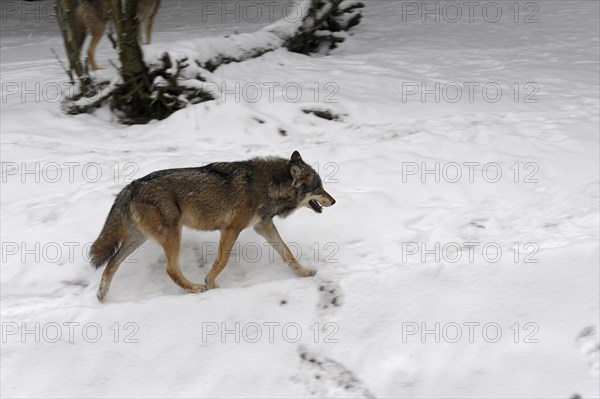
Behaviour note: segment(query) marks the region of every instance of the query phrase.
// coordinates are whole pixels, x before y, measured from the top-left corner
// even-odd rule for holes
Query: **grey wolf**
[[[76,11],[76,42],[80,53],[88,32],[90,32],[92,37],[87,52],[87,58],[92,69],[96,70],[100,69],[95,59],[95,52],[98,44],[105,32],[108,21],[111,16],[111,0],[78,0]],[[137,0],[137,8],[138,31],[141,37],[141,23],[144,22],[146,29],[146,44],[151,43],[151,39],[154,17],[159,9],[160,0]]]
[[[289,160],[277,157],[259,158],[238,162],[217,162],[201,167],[163,170],[154,172],[129,184],[116,197],[100,235],[91,247],[91,262],[97,268],[107,264],[102,276],[97,295],[102,302],[108,291],[111,281],[120,264],[148,238],[152,238],[162,246],[166,257],[166,271],[173,281],[182,288],[190,292],[200,292],[218,287],[215,280],[227,264],[231,250],[240,232],[250,226],[271,245],[284,261],[301,276],[313,276],[317,271],[303,266],[295,259],[278,232],[273,222],[274,216],[285,217],[301,207],[307,207],[318,213],[336,202],[334,198],[324,190],[321,179],[315,170],[303,161],[299,152],[295,151]],[[203,284],[192,283],[181,273],[179,261],[182,226],[208,231],[220,230],[220,241],[216,259]]]

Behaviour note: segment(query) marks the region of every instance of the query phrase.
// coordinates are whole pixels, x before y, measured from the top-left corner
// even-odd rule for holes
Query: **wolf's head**
[[[324,207],[333,206],[336,202],[334,198],[324,190],[321,179],[317,172],[302,160],[300,153],[295,150],[291,157],[290,164],[290,171],[293,181],[293,187],[299,190],[299,203],[298,207],[306,206],[318,213],[322,212]]]

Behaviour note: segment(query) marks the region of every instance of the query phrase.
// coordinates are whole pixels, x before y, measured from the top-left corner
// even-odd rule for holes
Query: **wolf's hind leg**
[[[218,286],[215,282],[216,278],[225,267],[229,259],[231,250],[240,232],[238,229],[222,229],[221,234],[217,258],[205,279],[207,285],[209,289],[218,288]]]
[[[88,60],[92,70],[96,71],[101,69],[96,62],[95,55],[97,46],[104,34],[105,30],[104,22],[99,19],[94,19],[90,27],[91,33],[92,38],[88,48],[87,55]]]
[[[182,230],[181,212],[178,206],[168,198],[168,192],[161,191],[160,189],[156,189],[152,192],[137,193],[139,197],[131,206],[132,218],[145,235],[154,239],[162,246],[166,257],[166,269],[167,273],[176,284],[185,290],[191,292],[201,292],[206,290],[206,286],[201,284],[195,284],[190,281],[182,274],[179,263],[179,259]]]
[[[130,227],[126,234],[125,238],[120,247],[110,260],[107,265],[103,273],[97,295],[98,300],[102,302],[108,291],[114,275],[123,261],[147,240],[143,233],[134,227]]]
[[[153,15],[152,15],[148,17],[147,17],[145,22],[146,34],[146,44],[150,44],[152,39],[153,21]]]
[[[202,292],[207,289],[206,285],[200,284],[195,284],[190,281],[182,274],[179,263],[179,259],[181,235],[181,225],[177,228],[174,228],[164,231],[159,241],[164,250],[167,262],[167,273],[177,285],[189,292]]]

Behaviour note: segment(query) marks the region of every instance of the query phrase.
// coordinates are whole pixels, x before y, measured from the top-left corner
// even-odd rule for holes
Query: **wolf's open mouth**
[[[323,207],[320,202],[319,202],[316,200],[311,200],[309,201],[309,205],[315,212],[320,213],[322,213]]]

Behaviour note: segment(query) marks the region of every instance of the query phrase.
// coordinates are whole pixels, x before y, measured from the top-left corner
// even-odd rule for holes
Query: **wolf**
[[[290,159],[278,157],[256,158],[245,161],[212,163],[202,167],[174,169],[157,171],[132,182],[117,195],[100,234],[90,249],[90,261],[97,269],[106,264],[96,297],[102,302],[107,294],[112,278],[122,262],[150,237],[161,245],[165,253],[167,273],[178,286],[189,292],[200,292],[218,287],[215,280],[227,264],[231,250],[241,231],[251,227],[270,244],[284,261],[301,276],[313,276],[317,271],[300,265],[282,239],[273,221],[274,216],[286,217],[299,208],[307,207],[318,213],[335,204],[335,199],[324,190],[321,179],[316,171],[304,162],[299,152],[295,150]],[[183,226],[199,230],[220,231],[220,240],[216,259],[205,279],[205,284],[193,284],[182,274],[179,263],[180,246]]]
[[[111,16],[111,0],[78,0],[75,12],[76,14],[76,25],[75,30],[77,49],[80,54],[88,31],[91,33],[92,38],[87,51],[87,57],[91,68],[95,71],[100,69],[95,59],[95,52],[98,44],[105,32],[108,21]],[[144,22],[146,30],[146,44],[151,43],[151,38],[154,19],[160,4],[160,0],[137,0],[137,7],[138,31],[140,34],[140,43],[141,41],[141,23]]]

